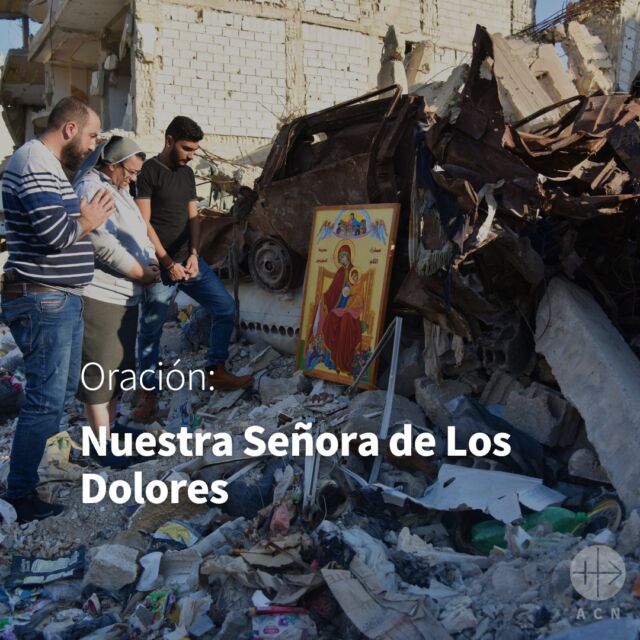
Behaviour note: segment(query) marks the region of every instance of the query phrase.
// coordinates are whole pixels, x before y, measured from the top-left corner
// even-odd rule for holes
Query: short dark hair
[[[83,100],[76,97],[65,97],[58,102],[53,108],[49,114],[46,127],[48,131],[59,129],[67,122],[76,121],[81,128],[85,125],[88,119],[90,111],[93,111],[89,105]]]
[[[198,142],[202,140],[204,136],[204,134],[201,128],[195,121],[188,117],[184,116],[178,116],[174,118],[166,129],[165,136],[171,136],[175,142],[183,140]]]

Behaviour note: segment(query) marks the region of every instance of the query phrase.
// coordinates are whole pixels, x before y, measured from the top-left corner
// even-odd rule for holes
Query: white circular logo
[[[617,552],[605,545],[592,545],[580,551],[572,560],[570,572],[571,581],[576,591],[582,596],[590,600],[602,601],[613,597],[621,590],[625,583],[626,571],[623,558]]]

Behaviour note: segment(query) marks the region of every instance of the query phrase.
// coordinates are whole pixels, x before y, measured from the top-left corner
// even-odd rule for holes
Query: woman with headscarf
[[[135,182],[145,159],[145,155],[133,140],[114,135],[104,147],[94,167],[84,174],[74,186],[78,195],[88,201],[101,189],[106,189],[115,199],[115,213],[100,227],[89,235],[95,250],[95,270],[93,280],[83,293],[84,309],[83,374],[77,396],[84,402],[86,416],[96,436],[103,427],[108,437],[115,420],[122,374],[110,375],[114,371],[135,370],[135,351],[138,317],[138,304],[144,287],[159,281],[159,269],[153,245],[147,235],[147,227],[129,191],[131,183]]]

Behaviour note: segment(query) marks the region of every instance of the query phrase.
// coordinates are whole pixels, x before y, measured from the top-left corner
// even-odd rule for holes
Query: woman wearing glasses
[[[98,435],[100,427],[104,427],[108,436],[115,421],[122,374],[110,375],[110,372],[135,371],[135,346],[137,333],[138,305],[144,287],[159,281],[159,269],[153,245],[147,235],[147,227],[130,193],[131,183],[135,182],[145,159],[145,155],[133,140],[114,135],[104,147],[95,165],[75,182],[75,191],[88,202],[98,190],[105,189],[114,196],[116,210],[105,223],[90,234],[95,251],[95,270],[93,280],[84,292],[84,330],[82,374],[78,395],[85,405],[85,414],[94,432]],[[110,455],[104,464],[118,464]]]

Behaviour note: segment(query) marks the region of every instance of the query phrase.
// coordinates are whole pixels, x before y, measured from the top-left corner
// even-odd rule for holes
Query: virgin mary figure
[[[362,340],[361,316],[363,305],[358,270],[353,266],[350,246],[345,244],[340,247],[338,253],[338,268],[328,289],[324,292],[316,314],[314,333],[321,335],[324,348],[324,364],[340,373],[352,373],[353,358]]]

